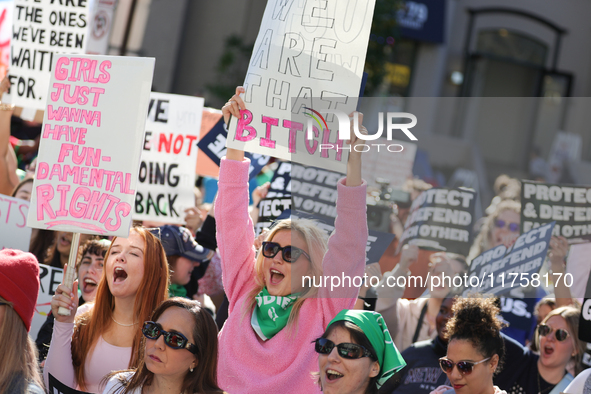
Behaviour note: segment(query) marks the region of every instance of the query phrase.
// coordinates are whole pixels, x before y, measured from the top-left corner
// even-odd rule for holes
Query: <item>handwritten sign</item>
[[[149,96],[155,59],[145,58],[94,56],[67,56],[55,57],[47,108],[43,123],[36,174],[27,225],[38,228],[94,234],[127,236],[130,228],[146,117],[149,106]]]
[[[57,288],[63,280],[63,269],[49,266],[43,264],[39,264],[40,272],[40,287],[30,332],[32,337],[35,338],[39,330],[47,318],[47,316],[51,311],[51,300]]]
[[[204,98],[157,93],[151,93],[144,141],[139,172],[139,182],[135,201],[134,220],[153,220],[161,222],[180,224],[184,223],[184,210],[195,205],[193,189],[195,182],[195,167],[197,159],[197,141],[199,137]]]
[[[21,250],[25,252],[29,250],[29,246],[31,235],[31,229],[26,226],[26,218],[29,208],[29,202],[19,199],[13,198],[8,196],[0,195],[0,250],[5,248]]]
[[[32,1],[24,0],[14,0],[13,19],[13,32],[11,44],[11,63],[9,77],[12,86],[7,97],[2,100],[27,108],[43,110],[46,104],[52,68],[59,53],[80,54],[85,53],[87,39],[86,35],[88,22],[88,2],[84,0],[69,1],[39,0]]]
[[[374,9],[375,0],[351,2],[298,2],[291,0],[273,0],[268,2],[263,17],[259,34],[256,40],[244,84],[246,91],[243,98],[247,108],[239,119],[232,118],[229,128],[228,147],[241,149],[338,171],[345,172],[348,153],[343,149],[343,140],[338,139],[338,123],[334,115],[322,117],[329,123],[314,122],[312,139],[307,137],[307,118],[315,114],[312,110],[338,110],[347,115],[356,109]]]

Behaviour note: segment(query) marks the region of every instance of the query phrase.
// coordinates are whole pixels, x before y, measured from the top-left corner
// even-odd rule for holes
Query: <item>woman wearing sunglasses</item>
[[[315,340],[315,350],[318,354],[318,383],[324,394],[372,394],[377,393],[382,384],[399,370],[406,365],[404,360],[396,348],[383,318],[379,313],[371,311],[349,310],[343,310],[330,322],[322,337]]]
[[[127,238],[115,238],[106,254],[104,268],[98,287],[94,304],[85,304],[78,311],[78,297],[62,284],[58,287],[51,303],[55,323],[50,347],[44,370],[44,377],[47,384],[50,373],[65,385],[85,391],[98,392],[98,386],[103,377],[112,371],[137,367],[143,358],[140,342],[142,337],[142,323],[148,320],[154,310],[167,296],[169,272],[165,254],[160,242],[153,234],[141,227],[134,227]],[[67,316],[58,315],[59,306],[71,309],[71,314]],[[77,280],[73,287],[77,288]]]
[[[493,376],[501,364],[505,351],[504,343],[500,333],[503,323],[496,317],[500,312],[493,298],[465,298],[457,299],[452,308],[454,316],[450,318],[446,326],[448,342],[447,355],[439,360],[441,369],[446,373],[452,387],[446,386],[440,386],[430,394],[441,394],[453,389],[458,394],[506,394],[506,392],[493,385]]]
[[[539,356],[524,348],[518,354],[508,353],[506,357],[520,360],[515,369],[516,379],[509,387],[505,388],[509,394],[514,394],[522,392],[548,394],[558,394],[563,391],[569,383],[573,380],[573,376],[567,372],[567,366],[573,362],[576,375],[582,370],[581,360],[585,350],[585,344],[577,338],[580,311],[576,308],[571,306],[557,308],[550,312],[537,328],[535,338],[540,352]]]
[[[180,297],[176,297],[165,301],[157,308],[150,320],[145,322],[142,327],[143,338],[142,343],[144,357],[137,368],[125,371],[115,372],[104,378],[108,381],[102,394],[198,393],[203,394],[223,393],[217,384],[218,330],[209,312],[200,306],[199,302]]]
[[[215,207],[218,244],[221,253],[224,285],[229,301],[229,316],[220,334],[219,382],[223,389],[233,394],[259,392],[279,392],[285,390],[296,393],[317,392],[318,388],[309,377],[316,368],[316,358],[313,348],[307,345],[315,339],[340,310],[353,308],[359,289],[352,287],[339,287],[331,291],[330,286],[318,288],[302,282],[303,276],[319,279],[323,276],[363,276],[366,244],[368,235],[366,215],[366,185],[361,178],[361,153],[354,150],[359,140],[356,136],[351,142],[352,149],[348,161],[346,178],[338,182],[337,214],[334,233],[327,243],[324,231],[309,221],[280,220],[271,230],[257,256],[253,247],[254,231],[248,212],[248,179],[249,161],[244,159],[244,151],[228,149],[226,158],[222,159],[220,170],[219,191]],[[222,110],[227,124],[231,115],[239,119],[246,108],[240,95],[246,91],[238,86],[236,93]]]

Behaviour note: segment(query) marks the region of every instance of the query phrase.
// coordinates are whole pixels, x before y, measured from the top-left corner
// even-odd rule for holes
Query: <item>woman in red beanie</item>
[[[42,380],[37,365],[37,354],[34,342],[29,338],[28,333],[34,313],[39,289],[39,270],[38,263],[34,255],[17,250],[4,249],[0,251],[0,356],[0,394],[31,394],[40,394],[44,393]]]
[[[98,386],[103,377],[112,371],[137,367],[143,358],[140,342],[142,337],[142,323],[148,320],[158,305],[167,298],[169,271],[164,250],[159,239],[142,227],[136,227],[131,230],[128,238],[115,238],[107,252],[101,280],[99,284],[94,304],[84,304],[77,313],[78,297],[62,284],[57,289],[51,304],[55,322],[51,343],[44,370],[44,377],[47,384],[50,374],[67,386],[90,392],[98,392]],[[59,307],[70,308],[71,316],[63,316],[58,314]],[[73,287],[77,289],[77,281]]]

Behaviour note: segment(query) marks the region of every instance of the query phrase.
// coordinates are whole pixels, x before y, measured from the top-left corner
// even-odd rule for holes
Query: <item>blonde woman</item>
[[[366,183],[361,180],[361,154],[353,150],[349,156],[347,176],[338,183],[336,230],[327,243],[323,231],[308,221],[281,220],[268,234],[257,255],[253,246],[254,230],[248,211],[248,179],[249,161],[244,159],[244,151],[229,149],[221,164],[218,195],[215,206],[218,246],[221,253],[224,285],[229,301],[229,316],[220,334],[220,355],[218,367],[218,379],[221,387],[232,394],[261,392],[279,392],[310,393],[319,391],[310,373],[317,371],[317,357],[310,343],[321,335],[328,323],[343,309],[352,309],[357,298],[358,287],[341,287],[331,292],[330,286],[318,288],[302,282],[303,277],[336,276],[363,276],[365,261],[365,248],[368,235],[366,215]],[[226,124],[231,116],[240,117],[245,105],[240,96],[245,90],[238,87],[236,93],[223,108]],[[359,140],[355,138],[351,142],[353,149]]]

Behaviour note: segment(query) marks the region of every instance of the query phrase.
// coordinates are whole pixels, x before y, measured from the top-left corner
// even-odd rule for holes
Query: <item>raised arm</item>
[[[572,305],[572,295],[568,286],[566,286],[564,277],[566,260],[565,260],[569,247],[567,239],[563,237],[557,237],[553,236],[550,241],[549,259],[551,264],[551,270],[553,274],[561,274],[559,280],[557,280],[557,275],[552,275],[554,282],[554,290],[557,307]]]
[[[361,152],[357,152],[354,147],[362,142],[351,130],[351,138],[348,142],[352,147],[347,166],[347,175],[345,179],[340,181],[337,186],[338,193],[337,202],[337,216],[335,222],[335,229],[328,242],[328,249],[323,262],[323,275],[331,279],[338,277],[345,275],[352,277],[357,276],[362,277],[365,268],[366,250],[368,236],[366,202],[366,191],[367,185],[361,178]],[[345,283],[337,288],[325,287],[320,288],[319,292],[325,313],[325,317],[334,317],[341,309],[351,309],[354,305],[358,295],[359,289],[352,284]],[[363,117],[360,113],[358,119],[359,130],[363,133],[367,132],[361,124]]]
[[[10,136],[10,129],[12,110],[0,108],[0,194],[11,195],[14,188],[18,183],[18,178],[15,171],[16,169],[16,159],[13,151],[11,152],[12,148],[9,142]],[[3,95],[8,89],[11,86],[6,76],[0,83],[0,102]]]
[[[244,158],[244,151],[228,148],[227,156],[221,160],[218,194],[215,203],[215,215],[217,231],[217,242],[221,257],[224,287],[230,303],[230,311],[239,297],[250,290],[255,286],[254,273],[255,250],[253,246],[254,238],[254,228],[248,212],[248,180],[249,160]],[[238,87],[235,94],[222,109],[224,119],[227,123],[232,116],[240,117],[240,109],[246,108],[239,94],[244,92],[244,88]]]

